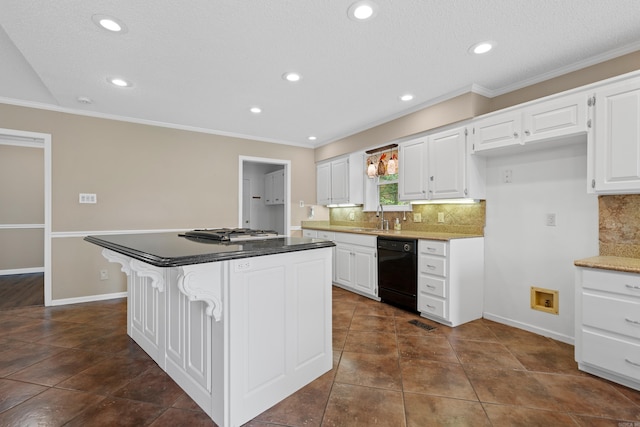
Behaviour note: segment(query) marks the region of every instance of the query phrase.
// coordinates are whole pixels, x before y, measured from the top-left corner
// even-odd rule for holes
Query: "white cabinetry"
[[[485,155],[516,152],[524,146],[532,146],[537,143],[558,140],[563,140],[568,137],[586,133],[588,129],[588,97],[586,93],[582,92],[566,95],[561,95],[553,98],[516,107],[505,112],[489,115],[473,122],[473,135],[472,152],[476,154]]]
[[[578,268],[576,274],[575,358],[581,370],[608,379],[640,391],[640,275],[635,274],[588,268]]]
[[[335,250],[334,279],[335,284],[346,289],[374,299],[378,299],[377,293],[377,236],[347,233],[334,233]]]
[[[399,173],[399,199],[406,200],[469,198],[475,198],[480,199],[485,197],[484,186],[484,180],[485,160],[476,156],[470,156],[467,149],[467,128],[459,127],[401,143],[399,147],[400,164]]]
[[[418,289],[417,304],[422,316],[450,326],[456,326],[469,321],[481,318],[483,314],[484,264],[484,238],[454,239],[447,241],[418,240]]]
[[[403,142],[399,144],[399,155],[400,165],[398,173],[398,196],[400,200],[419,200],[428,198],[427,191],[428,187],[427,178],[427,138],[423,137]]]
[[[284,174],[284,170],[280,170],[273,172],[264,175],[265,181],[265,204],[269,205],[284,204],[285,195]]]
[[[595,177],[594,188],[597,193],[640,193],[640,77],[603,87],[595,92]]]
[[[352,153],[350,155],[329,161],[317,164],[316,168],[317,174],[317,201],[319,205],[340,204],[362,204],[364,196],[364,158],[362,153]]]

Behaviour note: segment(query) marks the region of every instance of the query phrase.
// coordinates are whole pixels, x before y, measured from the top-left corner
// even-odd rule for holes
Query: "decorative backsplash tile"
[[[636,258],[640,258],[640,195],[613,195],[609,196],[599,196],[599,254],[602,256],[614,256]]]
[[[384,212],[384,218],[388,220],[390,228],[392,228],[396,218],[399,218],[403,230],[434,232],[440,232],[483,235],[485,223],[485,200],[478,203],[470,204],[434,204],[412,205],[412,212]],[[362,207],[348,207],[343,208],[331,208],[330,215],[330,225],[375,228],[380,221],[375,212],[363,212]],[[444,222],[438,223],[438,213],[443,213]],[[416,214],[421,215],[421,222],[416,222]]]

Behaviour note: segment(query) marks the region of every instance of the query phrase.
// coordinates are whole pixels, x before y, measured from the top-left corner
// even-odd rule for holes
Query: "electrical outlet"
[[[93,193],[79,193],[79,203],[82,204],[96,204],[97,202],[97,195]]]
[[[413,221],[416,222],[422,222],[421,217],[421,213],[414,213],[413,216]]]
[[[442,212],[438,212],[437,217],[437,222],[440,223],[444,223],[444,213]]]
[[[302,208],[306,205],[305,204],[303,200],[300,200],[299,203],[299,207]]]
[[[108,270],[104,269],[102,270],[100,270],[100,280],[108,280]]]
[[[512,183],[513,177],[513,173],[511,169],[507,169],[503,170],[503,182],[506,183]]]
[[[349,219],[350,221],[354,221],[355,219],[355,213],[353,212],[349,212]]]

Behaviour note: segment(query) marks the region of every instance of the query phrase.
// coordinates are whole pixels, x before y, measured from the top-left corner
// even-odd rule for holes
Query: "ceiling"
[[[0,0],[0,102],[141,122],[314,148],[471,90],[490,97],[640,49],[640,0],[373,0],[377,6],[375,17],[362,23],[349,18],[346,11],[355,0],[192,0],[183,3],[170,0]],[[126,25],[125,33],[112,33],[96,25],[91,18],[97,14],[113,16]],[[469,54],[469,46],[487,39],[496,42],[493,50],[481,56]],[[123,77],[133,86],[119,89],[106,80],[110,77]],[[290,70],[302,74],[300,82],[289,83],[281,77]],[[413,101],[400,102],[399,95],[413,93]],[[263,109],[259,115],[248,111],[254,105]],[[91,103],[78,102],[82,97],[90,99]]]

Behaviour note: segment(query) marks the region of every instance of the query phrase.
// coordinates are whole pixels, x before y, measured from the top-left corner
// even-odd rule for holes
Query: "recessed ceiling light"
[[[123,22],[113,17],[105,15],[98,14],[92,16],[92,20],[96,25],[111,32],[122,33],[126,33],[127,29]]]
[[[410,101],[415,97],[411,94],[405,94],[400,96],[400,100],[405,101]]]
[[[289,82],[297,82],[301,80],[301,75],[295,72],[288,72],[284,74],[283,74],[282,78]]]
[[[250,108],[250,112],[255,113],[253,114],[258,114],[262,112],[261,108],[256,106]]]
[[[309,135],[308,140],[313,141],[317,140],[317,137],[315,136],[310,136]]]
[[[475,44],[469,48],[468,52],[475,54],[483,54],[488,52],[494,47],[495,43],[488,41],[484,41],[486,42],[482,42]]]
[[[124,79],[117,77],[112,77],[114,78],[109,78],[108,81],[112,84],[119,87],[131,87],[132,85],[131,83]]]
[[[368,0],[362,0],[354,3],[349,7],[348,11],[348,15],[350,19],[360,22],[373,18],[377,13],[378,5],[372,1]]]

